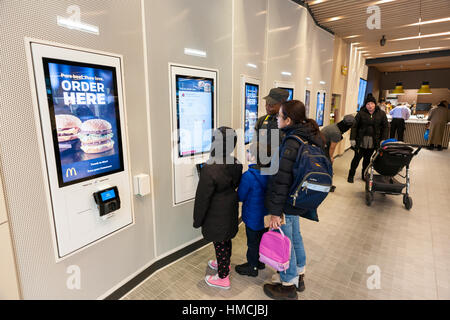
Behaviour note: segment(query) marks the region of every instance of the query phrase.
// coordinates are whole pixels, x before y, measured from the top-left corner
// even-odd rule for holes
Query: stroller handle
[[[413,152],[413,156],[415,156],[419,153],[422,148],[422,146],[418,146],[418,147],[414,153]]]

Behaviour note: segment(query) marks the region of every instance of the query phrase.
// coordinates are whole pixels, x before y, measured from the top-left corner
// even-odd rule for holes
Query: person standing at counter
[[[362,179],[364,179],[364,172],[370,162],[370,159],[375,149],[379,147],[381,141],[388,138],[388,123],[386,113],[381,110],[376,104],[375,98],[371,97],[367,97],[365,104],[357,114],[355,117],[355,121],[351,130],[350,139],[351,145],[355,152],[354,158],[351,163],[351,167],[349,171],[348,180],[349,183],[353,183],[355,173],[361,159],[364,157],[362,171]]]
[[[390,138],[395,138],[396,132],[398,137],[397,140],[400,141],[404,141],[405,121],[409,119],[411,115],[411,111],[410,110],[407,106],[402,104],[397,106],[392,110],[391,109],[390,114],[392,117],[390,132]]]
[[[430,129],[430,134],[429,138],[430,144],[428,148],[429,150],[433,150],[436,145],[439,152],[442,150],[442,142],[445,129],[447,122],[450,122],[450,111],[447,106],[449,102],[445,101],[441,101],[437,107],[431,110],[428,116],[427,120],[429,121]]]

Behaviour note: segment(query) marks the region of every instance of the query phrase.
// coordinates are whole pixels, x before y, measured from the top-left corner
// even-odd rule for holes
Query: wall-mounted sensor
[[[134,195],[145,196],[149,194],[150,194],[150,179],[149,175],[145,174],[140,174],[133,177],[134,183]]]

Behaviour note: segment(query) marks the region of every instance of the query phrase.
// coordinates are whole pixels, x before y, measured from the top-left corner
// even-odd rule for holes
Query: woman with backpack
[[[276,229],[280,227],[283,232],[291,241],[291,252],[289,268],[272,277],[272,284],[264,284],[264,292],[271,298],[279,300],[294,300],[298,298],[297,291],[302,291],[305,289],[304,280],[304,276],[306,261],[305,251],[299,225],[299,215],[304,216],[308,214],[308,210],[294,207],[289,200],[289,195],[294,179],[294,167],[300,147],[300,142],[291,137],[296,136],[309,143],[324,148],[324,139],[320,132],[319,127],[315,121],[306,117],[305,108],[303,102],[296,100],[292,100],[287,102],[282,103],[278,115],[278,127],[286,135],[279,149],[279,171],[270,179],[266,194],[265,202],[268,212],[271,216],[270,223],[270,228]],[[281,226],[281,216],[283,213],[285,217],[285,224]]]

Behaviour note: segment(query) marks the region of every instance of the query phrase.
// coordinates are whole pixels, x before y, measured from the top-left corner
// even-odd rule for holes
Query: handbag
[[[281,228],[278,228],[279,232],[274,231],[274,229],[270,229],[268,232],[264,233],[261,239],[259,250],[259,259],[261,262],[266,264],[278,271],[285,271],[289,268],[289,264],[291,251],[291,242],[289,238],[285,236]]]

